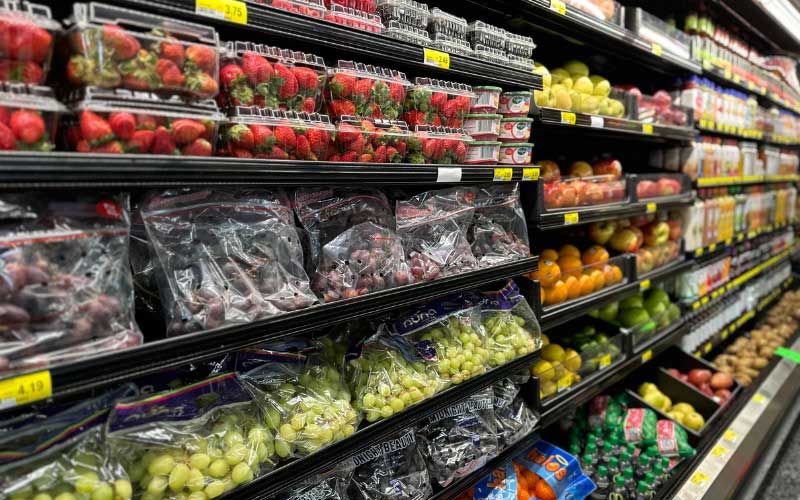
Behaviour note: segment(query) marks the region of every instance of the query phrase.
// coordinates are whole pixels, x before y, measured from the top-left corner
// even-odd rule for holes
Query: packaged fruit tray
[[[381,3],[380,0],[325,0],[325,6],[330,9],[333,5],[338,5],[372,14],[376,13],[378,5]]]
[[[342,116],[354,116],[380,118],[393,120],[401,118],[407,91],[411,84],[404,73],[398,71],[350,61],[339,60],[336,68],[328,68],[328,78],[326,84],[326,100],[328,111],[332,118],[337,119]]]
[[[431,46],[431,39],[427,31],[423,28],[417,28],[409,25],[405,25],[395,21],[389,21],[384,29],[383,34],[389,37],[422,46],[424,47]]]
[[[693,113],[693,109],[689,107],[680,105],[673,104],[671,95],[663,90],[659,90],[653,96],[645,95],[641,95],[637,97],[636,113],[632,118],[645,123],[652,123],[669,126],[690,128],[694,126]]]
[[[469,26],[465,18],[462,18],[443,11],[437,7],[433,7],[430,11],[428,19],[428,29],[431,35],[443,35],[467,42],[467,34]]]
[[[405,122],[397,120],[378,120],[345,116],[340,119],[336,130],[335,147],[329,161],[373,163],[401,163],[405,161],[409,150],[409,144],[417,151],[416,141],[412,141],[412,136]]]
[[[629,174],[628,181],[634,186],[633,190],[636,194],[636,201],[642,201],[642,200],[659,202],[668,201],[674,198],[679,198],[692,192],[692,183],[690,179],[687,175],[678,173],[659,173],[657,174]]]
[[[384,23],[396,22],[402,25],[423,30],[427,28],[430,14],[428,5],[414,0],[377,0],[377,11],[380,15]]]
[[[381,33],[384,28],[383,24],[379,15],[375,13],[371,13],[347,7],[337,4],[333,4],[328,11],[325,12],[323,17],[326,21],[364,31],[375,33]]]
[[[55,149],[55,139],[60,115],[67,110],[60,102],[55,99],[52,89],[47,87],[30,85],[19,83],[0,84],[0,151],[14,151],[18,150],[46,152]]]
[[[418,125],[430,125],[460,128],[465,126],[465,118],[478,98],[470,85],[422,77],[417,77],[415,81],[406,94],[403,117],[404,121],[411,127]]]
[[[312,54],[247,42],[238,41],[226,43],[223,53],[220,73],[221,95],[219,100],[222,106],[228,107],[243,106],[256,106],[262,108],[308,112],[314,112],[320,110],[326,75],[326,67],[322,58]]]
[[[691,37],[683,32],[658,18],[639,7],[625,8],[625,24],[627,28],[635,33],[648,42],[655,43],[661,46],[663,50],[667,51],[682,59],[691,59]]]
[[[0,42],[0,80],[19,82],[38,85],[46,81],[50,66],[53,49],[53,42],[61,27],[60,23],[52,19],[50,8],[46,6],[32,3],[10,0],[5,0],[0,6],[0,22],[3,26],[3,38]]]
[[[683,239],[671,240],[653,245],[645,245],[636,250],[636,269],[638,279],[644,279],[649,274],[671,264],[684,260],[684,254]]]
[[[271,7],[306,16],[318,18],[322,18],[325,14],[327,10],[323,1],[324,0],[256,0],[260,3],[265,3]]]
[[[146,90],[166,94],[180,94],[198,98],[212,98],[218,93],[219,49],[217,32],[211,27],[93,2],[89,3],[75,3],[67,32],[67,44],[69,55],[66,72],[69,83],[76,87],[91,86],[106,88],[126,88],[132,90]]]
[[[442,164],[464,164],[467,160],[467,154],[473,139],[465,133],[463,129],[457,128],[426,126],[416,126],[413,135],[413,139],[407,150],[409,163]]]
[[[626,188],[627,184],[626,175],[617,176],[611,175],[594,175],[582,177],[565,177],[549,182],[540,182],[540,213],[563,211],[576,208],[625,203],[630,199]]]
[[[164,97],[148,92],[134,92],[123,89],[106,89],[94,87],[87,87],[75,91],[68,97],[73,113],[63,119],[64,146],[67,150],[88,153],[118,153],[200,156],[212,156],[216,142],[218,124],[224,117],[218,110],[214,100],[194,101],[190,104],[176,96]]]

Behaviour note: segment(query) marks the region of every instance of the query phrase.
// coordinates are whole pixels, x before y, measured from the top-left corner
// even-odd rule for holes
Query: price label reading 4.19
[[[247,24],[247,6],[243,1],[235,0],[195,0],[196,9],[196,13],[202,15],[219,19],[224,19],[228,21],[240,24]]]
[[[444,69],[450,69],[450,56],[448,53],[435,50],[427,48],[424,48],[424,64],[438,67]]]
[[[25,404],[50,397],[52,394],[52,387],[50,371],[41,371],[25,375],[21,375],[10,379],[0,381],[0,410]]]

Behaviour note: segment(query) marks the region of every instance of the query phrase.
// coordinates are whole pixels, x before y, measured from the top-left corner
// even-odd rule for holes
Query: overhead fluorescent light
[[[800,11],[788,0],[756,0],[756,3],[760,5],[763,10],[779,24],[784,28],[787,33],[800,44]]]

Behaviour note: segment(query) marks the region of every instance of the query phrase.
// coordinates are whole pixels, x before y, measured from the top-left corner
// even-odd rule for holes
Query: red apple
[[[591,167],[595,175],[610,175],[617,179],[622,176],[622,166],[619,160],[611,158],[609,159],[604,159],[597,162]]]
[[[594,173],[590,164],[584,161],[576,161],[571,164],[568,171],[568,176],[581,177],[590,177],[594,175]]]
[[[559,208],[560,190],[559,183],[555,182],[547,182],[543,185],[544,201],[544,207],[550,209]]]
[[[541,160],[537,163],[540,169],[540,179],[546,182],[556,181],[560,179],[561,175],[559,167],[554,161],[548,160]]]
[[[644,242],[649,246],[656,246],[668,242],[670,229],[668,224],[664,222],[655,222],[644,227]]]
[[[602,203],[604,199],[604,190],[599,184],[595,183],[586,183],[583,192],[583,200],[586,204],[591,205],[596,205]]]
[[[733,385],[733,379],[730,374],[723,372],[717,372],[712,375],[709,383],[711,387],[715,390],[726,389],[730,389]]]
[[[680,194],[681,190],[681,185],[679,181],[675,179],[671,178],[660,178],[657,183],[657,190],[659,196],[669,196],[673,195]]]
[[[624,198],[625,194],[625,189],[623,181],[613,181],[608,183],[609,195],[609,201],[620,201]]]
[[[642,104],[642,94],[641,90],[637,87],[632,85],[619,85],[614,87],[624,90],[634,96],[637,100],[640,105]]]
[[[679,379],[684,382],[689,383],[688,380],[688,375],[682,373],[679,375]]]
[[[636,237],[637,240],[636,245],[636,249],[637,249],[643,245],[644,239],[643,233],[638,227],[634,227],[632,225],[629,229],[633,232]]]
[[[610,238],[609,243],[613,249],[619,252],[635,252],[638,247],[637,238],[636,234],[632,230],[631,228],[627,228],[623,229],[618,229]]]
[[[720,402],[724,402],[726,401],[731,397],[732,393],[727,389],[719,389],[714,392],[714,396],[720,400]]]
[[[711,379],[712,375],[711,371],[707,369],[693,369],[688,372],[688,377],[691,384],[699,387],[703,384],[707,383]]]
[[[713,397],[714,396],[714,392],[713,390],[708,383],[702,383],[698,388],[701,392],[709,397]]]
[[[637,185],[637,195],[640,199],[643,198],[650,198],[658,196],[658,187],[656,183],[652,181],[646,180],[640,180]]]
[[[562,184],[560,187],[560,207],[571,207],[576,206],[577,198],[577,192],[575,188],[569,184]]]
[[[667,107],[671,105],[672,99],[670,95],[667,91],[663,90],[658,90],[653,96],[653,100],[656,102],[657,106],[663,107]]]
[[[650,271],[654,268],[655,264],[655,260],[653,252],[646,248],[640,248],[636,253],[636,258],[637,272],[642,273],[646,273]]]
[[[616,221],[601,221],[599,222],[594,222],[589,225],[589,236],[592,241],[600,245],[605,245],[614,233],[617,228],[617,224]]]
[[[677,241],[681,237],[682,231],[682,225],[680,221],[676,220],[668,220],[667,223],[669,227],[669,240],[673,241]]]
[[[670,374],[670,375],[678,379],[681,373],[680,371],[674,368],[671,368],[666,371]]]
[[[652,222],[655,218],[655,214],[648,214],[644,215],[636,216],[629,218],[631,225],[637,227],[641,227],[646,225]]]

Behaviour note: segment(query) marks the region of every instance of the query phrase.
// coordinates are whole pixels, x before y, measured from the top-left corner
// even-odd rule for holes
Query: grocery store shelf
[[[105,155],[74,153],[0,153],[0,189],[33,188],[85,188],[110,187],[114,188],[227,185],[297,186],[302,185],[352,185],[356,184],[389,185],[434,184],[438,182],[471,184],[498,181],[520,181],[538,178],[537,167],[494,167],[466,165],[450,165],[444,166],[408,164],[342,163],[281,160],[243,159],[220,157],[178,157],[166,155]]]
[[[542,331],[548,331],[559,325],[583,315],[608,303],[622,299],[641,289],[639,281],[630,281],[626,283],[611,286],[594,293],[560,304],[546,307],[544,312],[539,318]]]
[[[447,68],[425,63],[423,47],[377,34],[352,28],[310,17],[294,14],[264,5],[247,2],[246,26],[220,18],[205,16],[195,13],[195,0],[116,0],[118,4],[205,24],[213,25],[225,33],[237,32],[239,36],[246,34],[252,39],[260,36],[269,40],[270,45],[279,45],[279,40],[329,50],[340,56],[370,59],[386,66],[396,66],[413,69],[415,73],[422,75],[434,74],[454,79],[466,78],[471,81],[497,85],[507,88],[542,88],[542,79],[538,75],[474,58],[450,53]]]
[[[640,289],[645,290],[649,288],[653,284],[673,277],[693,267],[694,263],[692,259],[681,258],[643,274],[638,277],[640,285]]]
[[[769,225],[759,229],[736,233],[733,237],[721,242],[713,243],[704,247],[700,247],[686,252],[695,258],[699,258],[704,256],[712,255],[716,253],[720,255],[737,244],[746,241],[750,241],[762,236],[781,232],[791,225],[786,224],[777,226]]]
[[[137,347],[109,353],[54,367],[49,370],[52,381],[52,393],[55,398],[65,397],[128,380],[164,369],[207,359],[246,347],[293,336],[336,324],[382,313],[425,301],[452,292],[472,289],[497,281],[509,279],[534,270],[537,258],[531,257],[509,263],[447,277],[434,281],[412,284],[345,300],[323,304],[254,322],[198,332],[147,343]]]
[[[710,120],[700,119],[696,125],[698,130],[702,133],[707,135],[709,134],[740,140],[761,141],[764,137],[763,131],[752,129],[746,129],[716,122]]]
[[[741,176],[719,177],[701,177],[694,182],[695,186],[700,188],[707,187],[716,187],[740,185],[747,185],[771,183],[795,182],[800,180],[800,175],[759,175]]]
[[[698,134],[694,128],[662,125],[620,118],[605,117],[583,113],[579,113],[544,107],[538,109],[539,113],[533,112],[537,127],[552,127],[564,130],[578,129],[583,131],[601,134],[619,134],[623,137],[645,139],[660,141],[690,141]]]
[[[768,89],[764,86],[757,86],[753,82],[745,81],[737,74],[735,74],[722,60],[715,64],[711,61],[705,60],[701,64],[703,75],[716,82],[721,85],[760,97],[762,101],[767,104],[779,106],[785,110],[800,114],[800,107],[794,107],[777,96],[768,92]]]

